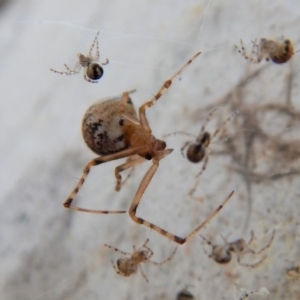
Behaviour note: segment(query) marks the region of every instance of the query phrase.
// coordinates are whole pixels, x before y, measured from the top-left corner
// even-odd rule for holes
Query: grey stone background
[[[268,258],[258,268],[248,268],[238,265],[235,258],[229,265],[221,266],[206,256],[209,249],[198,235],[186,245],[179,247],[173,260],[163,266],[143,265],[143,269],[149,279],[148,284],[139,273],[127,278],[116,275],[110,263],[120,255],[104,247],[105,242],[130,253],[132,245],[141,246],[147,237],[154,252],[153,260],[160,261],[169,255],[177,245],[162,236],[132,222],[128,215],[93,215],[70,211],[63,208],[62,204],[75,185],[85,164],[95,156],[84,144],[80,130],[82,116],[89,105],[101,98],[121,95],[124,90],[138,89],[132,97],[136,107],[149,100],[165,80],[172,75],[197,51],[203,52],[180,76],[162,98],[147,113],[154,134],[159,138],[170,132],[184,130],[197,135],[207,113],[201,113],[201,108],[209,104],[219,106],[218,112],[207,127],[211,131],[232,113],[217,102],[234,88],[241,79],[257,69],[265,68],[243,91],[253,104],[272,101],[286,103],[286,83],[292,69],[295,77],[291,98],[294,108],[299,112],[299,53],[286,65],[266,64],[252,65],[240,56],[234,47],[242,37],[250,50],[253,38],[286,36],[295,42],[295,47],[299,50],[300,4],[297,0],[283,1],[193,0],[187,1],[107,0],[103,1],[53,0],[3,1],[0,8],[0,120],[1,124],[0,209],[0,298],[5,300],[68,299],[175,299],[177,292],[187,286],[197,299],[238,299],[240,287],[254,292],[263,286],[269,290],[271,299],[300,299],[299,278],[287,278],[286,269],[300,263],[299,203],[300,191],[298,177],[253,186],[250,204],[245,183],[236,173],[229,171],[230,159],[225,156],[212,156],[196,193],[203,201],[192,200],[187,195],[201,166],[188,163],[180,154],[180,149],[187,137],[174,136],[167,139],[168,146],[176,150],[161,162],[159,170],[148,187],[137,214],[180,236],[185,236],[222,202],[232,189],[236,194],[221,212],[200,234],[222,243],[221,235],[248,239],[252,229],[256,235],[255,246],[259,247],[267,242],[272,230],[276,228],[276,237],[267,252]],[[149,161],[136,168],[129,181],[119,193],[114,192],[114,167],[121,162],[117,161],[93,169],[76,201],[78,205],[91,208],[127,210],[143,175],[150,166]],[[86,54],[98,29],[101,59],[109,58],[110,64],[105,66],[103,78],[96,85],[86,82],[82,75],[64,76],[53,73],[48,68],[63,70],[63,63],[74,65],[78,51]],[[282,119],[264,116],[266,132],[275,132],[280,128],[292,139],[300,139],[299,119],[286,128]],[[240,130],[254,130],[256,125],[250,123]],[[257,295],[250,299],[267,299]],[[245,229],[247,216],[250,221]],[[230,97],[238,97],[233,92]]]

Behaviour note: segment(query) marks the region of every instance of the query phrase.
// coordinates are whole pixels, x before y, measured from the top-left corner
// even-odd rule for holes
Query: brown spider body
[[[113,268],[115,269],[116,273],[125,277],[128,277],[136,273],[137,273],[139,267],[141,263],[151,263],[155,265],[159,266],[163,264],[172,259],[176,252],[177,248],[175,248],[172,254],[168,258],[163,261],[159,263],[151,261],[149,259],[153,256],[153,252],[147,245],[150,239],[147,239],[141,247],[137,250],[133,245],[133,253],[129,254],[111,246],[105,244],[105,246],[114,250],[119,253],[130,257],[123,258],[119,258],[116,263],[116,267],[112,261]],[[146,276],[140,267],[141,274],[148,283],[148,280]]]
[[[293,43],[288,39],[283,39],[283,38],[275,40],[263,38],[261,38],[258,44],[256,40],[251,43],[253,43],[252,52],[251,56],[247,54],[245,47],[242,40],[240,40],[241,45],[241,49],[235,45],[239,53],[246,59],[254,63],[260,63],[264,59],[267,61],[271,60],[277,64],[281,64],[287,62],[295,53]]]
[[[212,258],[217,262],[221,264],[226,264],[230,262],[232,258],[232,253],[242,253],[247,247],[246,243],[244,239],[239,239],[237,240],[232,242],[226,243],[226,244],[222,246],[218,245],[212,245],[212,252],[210,255],[211,259]]]
[[[139,264],[145,262],[150,261],[148,260],[152,257],[153,253],[151,250],[146,248],[147,249],[142,249],[138,250],[132,254],[130,258],[119,258],[117,261],[117,267],[120,275],[127,277],[137,272]]]
[[[222,264],[226,264],[230,262],[232,258],[232,255],[230,251],[228,246],[226,246],[212,245],[212,251],[209,257],[213,259],[218,263]]]
[[[149,132],[143,128],[139,125],[133,124],[128,124],[128,126],[125,126],[125,140],[128,146],[133,148],[138,147],[142,147],[142,146],[146,147],[146,150],[144,151],[139,152],[138,155],[148,160],[150,160],[157,155],[159,151],[163,151],[166,147],[166,143],[164,141],[157,139]]]
[[[266,256],[254,264],[246,264],[241,262],[241,255],[247,253],[255,254],[256,255],[261,253],[268,248],[271,244],[273,240],[275,235],[275,231],[273,231],[272,236],[268,244],[258,251],[252,250],[249,246],[252,242],[254,238],[254,234],[255,233],[251,232],[251,237],[248,243],[243,239],[238,239],[229,243],[223,236],[224,241],[224,245],[215,245],[202,236],[201,237],[206,241],[208,245],[212,246],[211,254],[208,256],[217,262],[221,264],[225,264],[229,263],[232,259],[232,253],[236,253],[238,263],[244,266],[251,267],[255,267],[262,263],[266,258]]]
[[[103,214],[116,213],[125,213],[125,211],[113,211],[86,209],[72,205],[73,200],[84,183],[92,167],[114,160],[124,158],[128,158],[126,162],[115,168],[115,176],[117,180],[115,190],[120,191],[122,180],[120,173],[127,169],[131,169],[147,160],[152,160],[152,165],[144,176],[133,199],[129,209],[129,214],[133,221],[139,224],[143,224],[179,244],[184,244],[209,222],[223,207],[233,195],[233,191],[229,194],[219,207],[212,213],[200,225],[184,238],[175,235],[163,229],[156,225],[136,216],[138,207],[142,197],[151,180],[158,168],[161,160],[171,153],[174,149],[166,149],[166,144],[163,140],[156,139],[153,135],[146,116],[146,109],[154,105],[157,101],[171,85],[173,79],[181,73],[201,52],[198,52],[168,80],[166,80],[159,90],[150,101],[145,102],[139,109],[137,118],[129,95],[130,92],[124,92],[122,96],[92,105],[87,111],[83,119],[82,126],[82,131],[84,139],[89,148],[100,156],[93,159],[85,166],[81,177],[73,191],[64,203],[64,207],[78,211]]]
[[[209,145],[210,143],[210,135],[208,132],[204,132],[200,137],[196,139],[196,143],[194,143],[190,144],[187,150],[186,155],[189,161],[195,163],[201,162],[204,158],[206,154],[206,149]]]
[[[287,39],[280,41],[269,40],[265,38],[261,38],[260,42],[260,46],[261,52],[265,52],[267,62],[270,58],[274,63],[281,64],[287,62],[294,54],[294,47],[292,43],[289,39]]]
[[[187,194],[193,199],[198,200],[198,198],[194,196],[194,194],[200,182],[199,178],[206,169],[209,160],[209,156],[214,152],[210,148],[211,143],[214,139],[223,129],[226,125],[239,111],[236,111],[229,117],[224,121],[222,127],[218,128],[211,134],[207,131],[205,129],[206,124],[209,122],[212,116],[217,109],[216,107],[208,114],[205,121],[202,126],[199,135],[195,136],[186,132],[180,131],[175,132],[165,135],[165,137],[176,134],[190,136],[194,137],[194,141],[186,141],[181,149],[182,156],[184,157],[184,151],[186,148],[186,156],[188,161],[192,163],[198,163],[203,162],[202,167],[200,171],[196,176],[195,182],[193,186]]]
[[[176,300],[190,300],[194,299],[194,297],[190,292],[185,289],[181,291],[177,294],[177,296]]]
[[[159,151],[163,150],[167,147],[165,142],[157,139],[147,130],[139,124],[132,123],[123,117],[119,110],[121,105],[122,97],[104,101],[100,101],[90,107],[85,114],[82,124],[82,131],[83,137],[88,147],[97,154],[101,155],[112,154],[128,148],[135,148],[144,146],[147,150],[138,153],[138,155],[150,161]],[[128,102],[123,107],[123,113],[136,119],[136,114],[131,100],[128,96]]]
[[[128,277],[132,275],[133,274],[137,273],[138,269],[138,262],[134,261],[133,259],[123,258],[119,258],[116,262],[119,274],[125,277]]]

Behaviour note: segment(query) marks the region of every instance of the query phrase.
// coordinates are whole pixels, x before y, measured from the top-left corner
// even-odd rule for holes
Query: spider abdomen
[[[114,98],[107,100],[98,102],[89,107],[84,116],[82,123],[82,135],[88,147],[94,152],[100,155],[103,155],[115,153],[128,147],[125,137],[125,127],[124,125],[125,121],[119,112],[119,109],[121,98]],[[130,100],[125,106],[125,113],[136,117],[136,114],[133,106]]]
[[[104,73],[103,68],[99,65],[101,64],[96,63],[92,63],[87,67],[86,71],[86,75],[89,79],[94,80],[98,80],[102,77]]]
[[[186,154],[189,161],[193,163],[197,163],[203,160],[203,159],[205,155],[205,150],[202,144],[193,144],[188,147],[187,152]]]
[[[270,53],[271,60],[275,63],[279,64],[287,62],[293,55],[294,53],[294,47],[290,40],[287,39],[282,42],[277,42],[277,46],[275,50],[274,51]]]

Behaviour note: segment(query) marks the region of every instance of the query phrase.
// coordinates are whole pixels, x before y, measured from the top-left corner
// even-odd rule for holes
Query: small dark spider
[[[88,55],[86,56],[80,53],[78,55],[78,59],[73,69],[71,69],[65,64],[64,63],[65,68],[66,66],[67,72],[63,72],[54,70],[55,69],[49,69],[52,71],[59,74],[68,75],[72,75],[77,74],[80,72],[81,68],[84,68],[84,79],[89,82],[93,83],[97,83],[99,79],[103,76],[104,72],[102,66],[107,64],[109,63],[108,59],[104,60],[106,61],[102,63],[99,62],[99,52],[98,39],[97,39],[99,32],[97,32],[97,34],[90,48]],[[96,43],[96,51],[95,56],[92,55],[92,51],[95,45]]]
[[[177,294],[177,296],[176,300],[191,300],[195,299],[194,296],[187,290],[185,289],[181,291]]]
[[[286,275],[291,278],[300,278],[300,266],[293,266],[295,267],[288,268],[286,271]]]
[[[213,151],[208,147],[211,145],[211,141],[216,138],[217,135],[224,129],[226,125],[239,111],[236,111],[224,121],[222,125],[218,128],[215,131],[212,135],[207,131],[205,129],[206,124],[209,122],[212,116],[218,108],[215,108],[208,114],[201,128],[199,135],[195,136],[185,132],[180,131],[168,134],[163,137],[179,134],[194,137],[196,141],[188,141],[182,146],[181,151],[183,158],[184,156],[184,151],[187,147],[186,156],[189,161],[193,163],[198,163],[203,161],[202,167],[200,171],[196,176],[198,179],[201,175],[206,169],[209,158]],[[188,193],[190,197],[195,198],[194,195],[196,189],[199,184],[199,178],[193,186]]]
[[[272,236],[268,244],[258,251],[252,250],[249,246],[254,239],[254,234],[251,230],[251,237],[248,243],[243,239],[239,239],[232,242],[227,242],[227,239],[222,236],[224,241],[224,245],[215,245],[204,237],[200,235],[202,239],[206,241],[208,245],[212,246],[212,251],[209,257],[213,259],[218,263],[225,264],[229,263],[232,259],[232,253],[236,253],[237,257],[238,264],[248,267],[255,267],[262,263],[266,258],[266,256],[257,262],[253,264],[246,264],[241,262],[241,256],[246,253],[250,253],[256,255],[260,254],[270,246],[274,238],[275,234],[275,230],[273,230]]]

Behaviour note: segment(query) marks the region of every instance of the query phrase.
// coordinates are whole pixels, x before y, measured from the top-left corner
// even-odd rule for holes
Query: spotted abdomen
[[[122,97],[105,100],[101,100],[89,107],[84,116],[82,123],[82,131],[83,137],[87,145],[91,150],[100,155],[112,154],[128,147],[125,141],[124,130],[124,119],[119,112],[119,108]],[[125,108],[125,113],[133,116],[137,116],[130,98]]]

